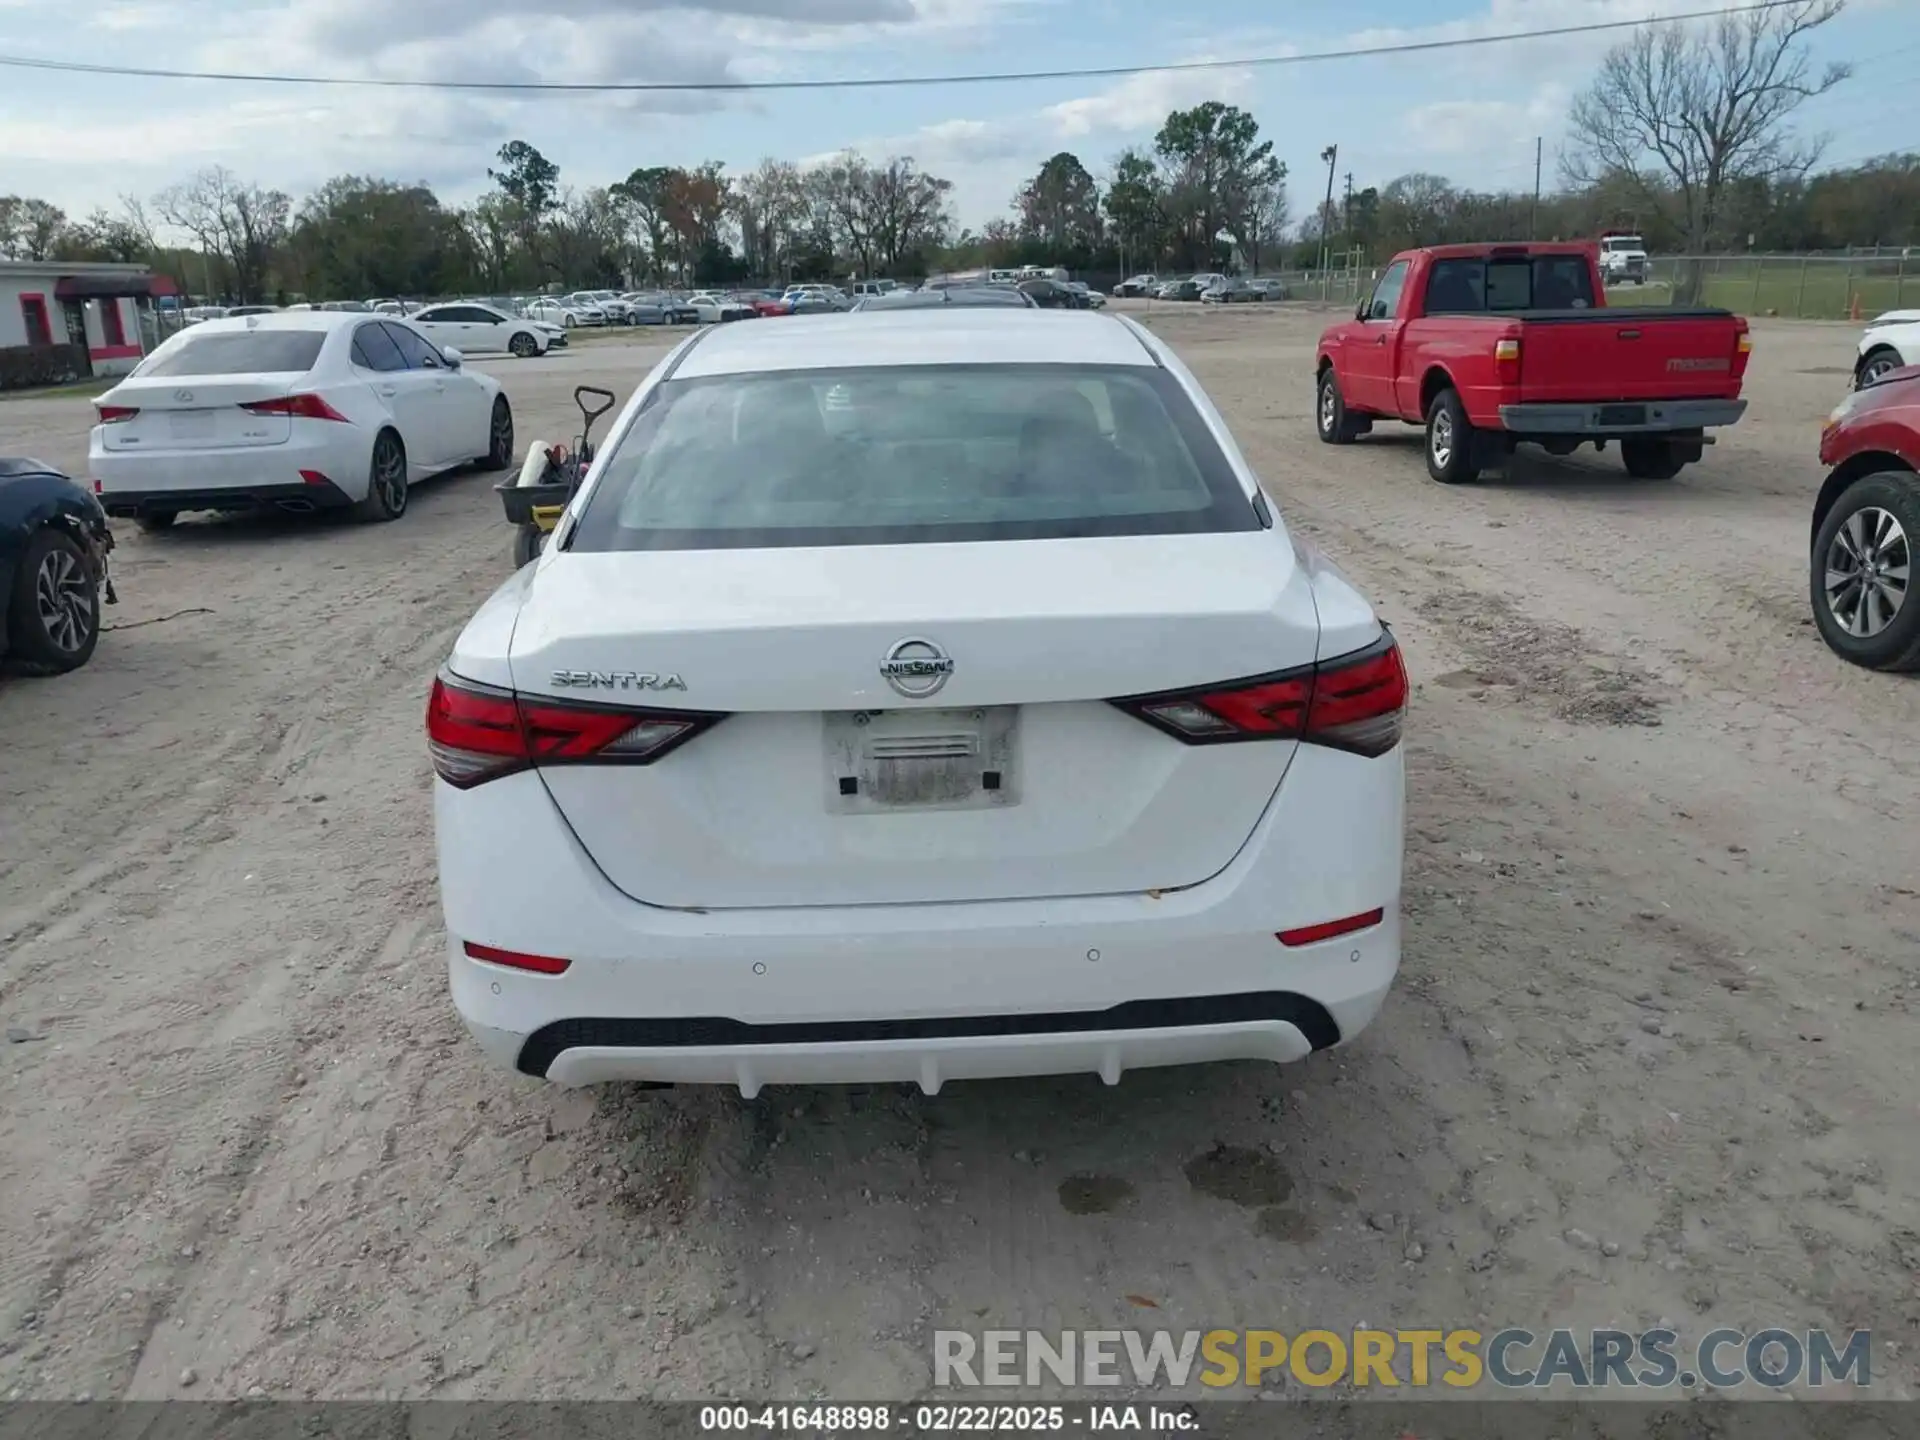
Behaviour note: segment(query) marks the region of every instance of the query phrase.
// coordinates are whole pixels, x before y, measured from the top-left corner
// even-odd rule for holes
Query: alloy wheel
[[[496,401],[493,409],[490,436],[490,459],[497,468],[504,468],[511,462],[514,451],[514,427],[510,408],[502,401]]]
[[[1432,418],[1431,453],[1435,466],[1443,470],[1449,465],[1453,452],[1454,443],[1453,422],[1449,412],[1442,407]]]
[[[1825,561],[1824,591],[1832,617],[1848,635],[1860,640],[1878,636],[1890,626],[1906,601],[1910,582],[1911,542],[1898,518],[1890,510],[1868,505],[1850,515],[1833,536]]]
[[[35,599],[37,612],[49,641],[66,655],[76,654],[86,645],[97,619],[95,583],[83,564],[68,548],[54,548],[42,560],[35,578]]]
[[[404,452],[391,435],[383,435],[377,443],[373,470],[372,483],[386,511],[395,517],[404,512],[407,504],[408,490]]]
[[[1337,399],[1332,380],[1322,382],[1319,399],[1319,424],[1323,434],[1332,434],[1335,426]]]

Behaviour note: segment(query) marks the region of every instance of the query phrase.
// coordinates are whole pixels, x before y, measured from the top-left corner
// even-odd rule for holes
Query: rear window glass
[[[184,336],[176,348],[152,356],[137,372],[144,377],[207,376],[258,373],[304,373],[311,370],[324,344],[326,331],[293,329],[259,329]]]
[[[1593,301],[1590,272],[1584,256],[1538,256],[1506,259],[1449,259],[1437,261],[1428,280],[1426,314],[1582,309],[1591,308]]]
[[[1159,368],[1014,365],[845,369],[702,378],[663,384],[606,460],[568,547],[580,551],[866,545],[1234,531],[1260,528],[1259,517],[1225,457],[1173,378]]]

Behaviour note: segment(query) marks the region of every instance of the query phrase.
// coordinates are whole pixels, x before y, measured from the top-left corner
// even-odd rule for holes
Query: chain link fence
[[[1656,305],[1678,301],[1723,307],[1743,314],[1815,319],[1871,319],[1884,311],[1920,307],[1920,250],[1844,256],[1804,255],[1766,255],[1653,257],[1645,285],[1618,285],[1609,291],[1612,302]]]
[[[1616,306],[1684,303],[1722,307],[1743,315],[1836,320],[1869,320],[1891,309],[1920,309],[1920,248],[1839,255],[1781,254],[1653,257],[1645,283],[1619,282],[1609,288],[1609,302]],[[1280,280],[1290,300],[1351,309],[1370,290],[1386,263],[1349,260],[1327,271],[1261,269],[1258,278]]]

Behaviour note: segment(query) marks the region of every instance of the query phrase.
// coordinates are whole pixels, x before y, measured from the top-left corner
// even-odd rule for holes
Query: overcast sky
[[[644,165],[720,160],[742,169],[769,155],[802,160],[853,145],[873,155],[906,154],[955,182],[958,218],[974,227],[1004,211],[1013,189],[1057,149],[1074,150],[1097,175],[1124,144],[1148,140],[1169,109],[1216,97],[1250,109],[1289,167],[1295,216],[1308,213],[1327,182],[1317,154],[1331,142],[1358,189],[1421,168],[1481,189],[1531,186],[1535,135],[1545,136],[1549,187],[1567,104],[1613,36],[1603,34],[1399,58],[1098,80],[720,96],[534,97],[149,80],[0,68],[0,193],[42,195],[77,216],[126,192],[144,195],[213,162],[299,196],[332,174],[353,172],[429,182],[448,200],[465,201],[487,188],[486,166],[504,140],[523,137],[561,166],[563,185],[605,185]],[[1484,34],[1707,7],[1704,0],[1168,0],[277,0],[0,0],[0,53],[111,64],[460,80],[664,80],[813,78],[1080,67],[1315,51],[1433,36]],[[1920,144],[1920,5],[1914,0],[1858,0],[1817,38],[1820,57],[1858,62],[1859,76],[1802,112],[1808,128],[1831,135],[1830,157],[1843,162]]]

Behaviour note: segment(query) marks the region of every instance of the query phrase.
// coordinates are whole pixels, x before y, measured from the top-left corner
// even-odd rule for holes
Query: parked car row
[[[1291,297],[1283,282],[1276,279],[1231,277],[1214,272],[1200,272],[1187,277],[1165,278],[1149,273],[1132,276],[1115,286],[1112,293],[1115,298],[1146,298],[1181,301],[1202,301],[1210,303],[1244,303],[1283,301]]]

